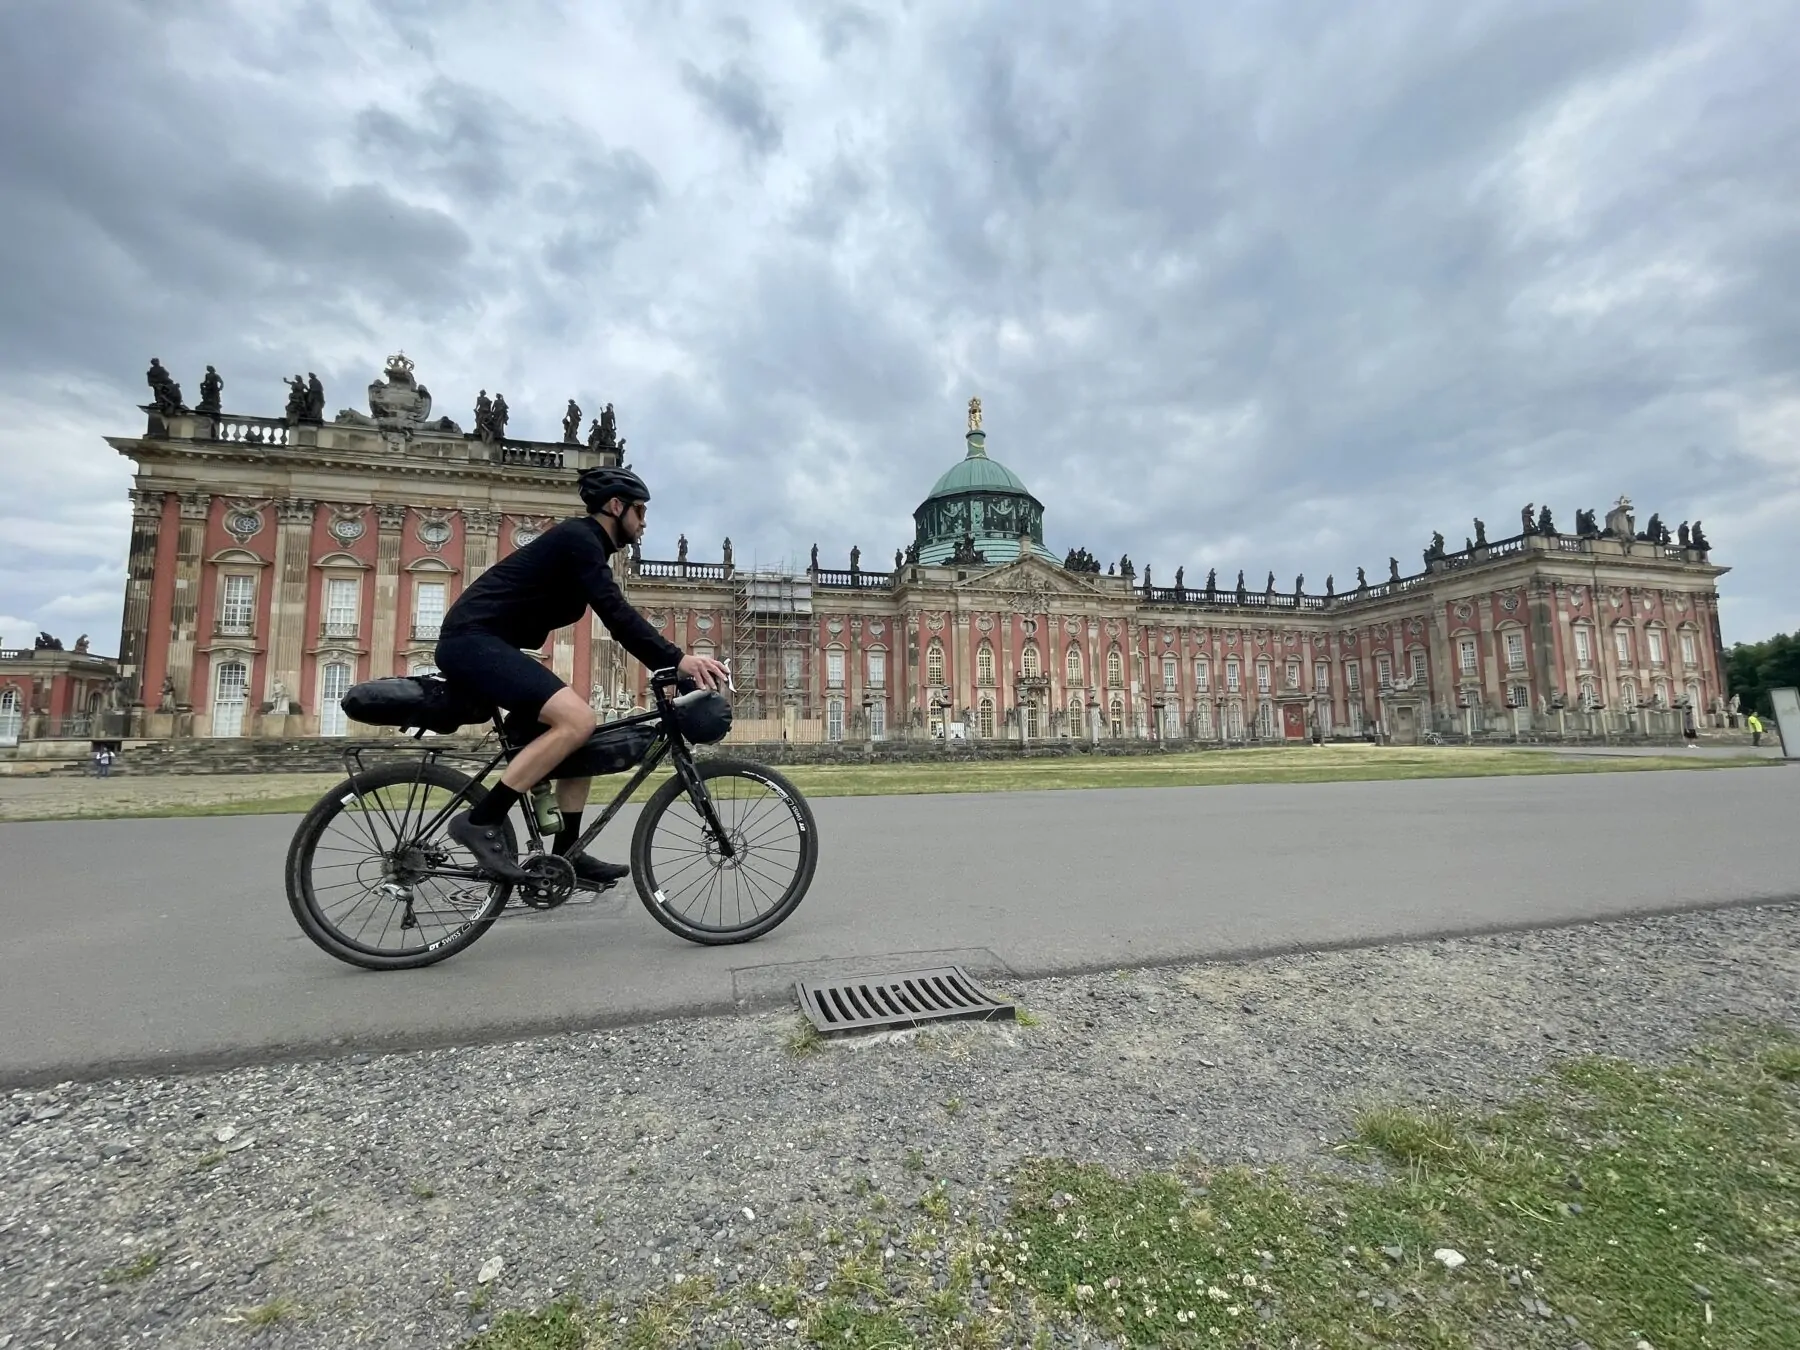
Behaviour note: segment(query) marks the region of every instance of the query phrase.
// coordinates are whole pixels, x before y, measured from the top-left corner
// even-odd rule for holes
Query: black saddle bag
[[[340,701],[345,715],[363,724],[427,730],[448,735],[467,725],[489,721],[496,709],[436,675],[381,678],[353,685]]]

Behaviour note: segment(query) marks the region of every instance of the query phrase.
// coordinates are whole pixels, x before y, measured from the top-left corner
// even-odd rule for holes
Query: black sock
[[[561,854],[568,850],[576,841],[581,833],[583,809],[567,810],[562,810],[563,828],[556,834],[552,851]]]
[[[501,782],[490,789],[486,797],[470,811],[469,817],[472,824],[485,826],[499,823],[510,808],[521,800],[523,794]]]

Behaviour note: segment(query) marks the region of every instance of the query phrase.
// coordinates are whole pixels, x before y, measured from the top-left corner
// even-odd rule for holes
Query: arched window
[[[1198,657],[1195,662],[1195,670],[1196,690],[1200,692],[1207,692],[1210,687],[1210,662],[1208,657]]]
[[[1039,650],[1034,643],[1027,643],[1021,653],[1021,673],[1028,677],[1038,677],[1041,673]]]
[[[1075,644],[1071,644],[1066,654],[1066,682],[1071,687],[1080,687],[1083,683],[1083,665],[1080,650]]]
[[[1163,737],[1171,739],[1181,738],[1182,724],[1181,709],[1178,701],[1170,700],[1163,709]]]
[[[1226,705],[1225,714],[1225,733],[1227,740],[1242,741],[1244,733],[1243,711],[1241,701],[1233,700]]]
[[[1165,691],[1174,691],[1178,690],[1179,668],[1179,661],[1174,655],[1165,655],[1162,660],[1163,687]]]
[[[1235,694],[1240,688],[1240,663],[1236,657],[1227,659],[1226,666],[1226,692]]]
[[[1069,736],[1074,737],[1085,735],[1087,730],[1086,713],[1082,700],[1078,697],[1070,700],[1068,707],[1068,718]]]
[[[984,738],[992,738],[995,733],[995,712],[992,697],[983,696],[980,700],[978,706],[978,734]]]
[[[1110,712],[1110,735],[1115,738],[1124,738],[1124,705],[1121,697],[1115,696],[1112,700]]]
[[[1598,705],[1599,700],[1597,686],[1593,680],[1581,680],[1579,698],[1581,707],[1585,711],[1593,711]]]
[[[945,683],[944,650],[940,642],[933,640],[928,648],[926,660],[926,683],[934,687],[942,687]]]
[[[217,737],[235,738],[242,735],[244,714],[247,701],[247,668],[241,661],[229,660],[220,664],[215,672],[212,717],[212,734]]]
[[[1123,660],[1122,653],[1119,648],[1115,647],[1109,651],[1107,658],[1107,679],[1109,687],[1117,688],[1123,686]]]
[[[1259,659],[1255,664],[1257,687],[1259,693],[1267,694],[1271,687],[1271,663],[1265,659]]]
[[[319,673],[319,732],[320,736],[339,737],[347,734],[347,719],[341,707],[341,701],[351,685],[350,666],[340,661],[332,661],[321,667]]]
[[[1621,683],[1621,690],[1620,695],[1622,707],[1628,710],[1636,707],[1638,703],[1638,690],[1635,681],[1626,680]]]
[[[845,650],[840,646],[829,647],[826,653],[827,688],[843,688],[845,683]]]
[[[840,698],[831,698],[827,704],[827,736],[830,741],[842,741],[844,732],[844,704]]]
[[[994,654],[991,644],[983,640],[977,652],[977,680],[978,684],[991,685],[995,680],[995,667]]]
[[[1027,703],[1023,709],[1024,732],[1027,739],[1037,739],[1040,735],[1040,728],[1039,709],[1035,703]]]
[[[1265,700],[1259,704],[1257,719],[1259,737],[1266,740],[1274,737],[1274,708],[1272,703]]]
[[[22,729],[22,700],[16,688],[10,686],[0,691],[0,745],[17,745]]]

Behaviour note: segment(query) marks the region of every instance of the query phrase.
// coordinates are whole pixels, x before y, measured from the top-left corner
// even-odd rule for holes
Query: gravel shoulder
[[[1341,952],[995,985],[1026,1005],[1031,1025],[964,1026],[802,1052],[796,1012],[698,1019],[504,1045],[244,1069],[169,1079],[109,1081],[10,1094],[0,1105],[0,1350],[42,1346],[456,1346],[506,1308],[536,1308],[568,1290],[629,1301],[694,1272],[730,1283],[789,1280],[790,1260],[814,1257],[818,1232],[871,1217],[872,1196],[903,1211],[940,1186],[955,1216],[1003,1214],[1011,1170],[1028,1157],[1058,1156],[1127,1168],[1162,1167],[1191,1154],[1222,1164],[1325,1166],[1357,1108],[1377,1102],[1497,1106],[1558,1058],[1600,1052],[1647,1062],[1677,1053],[1723,1018],[1800,1025],[1800,906],[1771,906]],[[747,1345],[793,1344],[781,1321],[750,1309],[729,1331]]]

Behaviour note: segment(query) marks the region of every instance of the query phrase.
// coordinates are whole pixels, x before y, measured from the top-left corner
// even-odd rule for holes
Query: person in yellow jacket
[[[1747,725],[1752,734],[1752,746],[1760,746],[1760,738],[1764,728],[1760,717],[1752,712],[1747,719]]]

